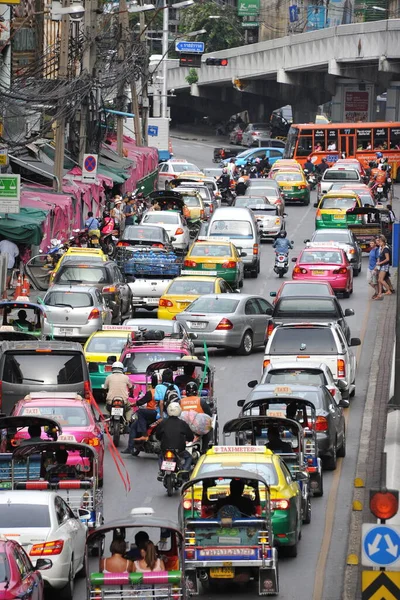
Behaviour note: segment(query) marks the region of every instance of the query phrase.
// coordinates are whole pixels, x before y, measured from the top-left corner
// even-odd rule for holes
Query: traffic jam
[[[355,159],[341,159],[312,173],[294,159],[284,159],[281,141],[259,158],[225,158],[212,175],[184,159],[171,159],[159,165],[158,189],[145,197],[140,193],[117,201],[126,215],[132,207],[134,219],[119,222],[105,245],[88,232],[46,256],[33,257],[25,267],[32,290],[0,302],[0,432],[0,598],[73,600],[78,578],[86,578],[84,597],[91,600],[134,598],[183,599],[195,595],[218,594],[228,584],[239,584],[244,594],[251,584],[259,596],[279,596],[279,559],[294,559],[301,550],[302,531],[312,520],[314,499],[324,495],[324,472],[336,470],[339,457],[346,456],[346,426],[344,412],[356,392],[356,349],[362,342],[351,334],[352,309],[341,306],[341,298],[350,298],[367,254],[376,242],[384,248],[390,238],[394,215],[370,180],[371,174]],[[174,503],[176,518],[170,519],[143,505],[132,506],[129,516],[108,515],[103,496],[110,482],[108,455],[118,476],[119,495],[140,484],[131,470],[138,461],[153,460],[147,471],[154,482],[154,494]],[[231,355],[249,356],[259,364],[259,378],[249,382],[245,400],[229,393],[237,417],[222,421],[216,391],[219,374],[213,363],[213,349],[220,349],[228,370]],[[308,206],[316,188],[315,232],[296,249],[287,229],[288,214],[294,222],[298,204]],[[260,277],[263,244],[273,248],[271,271],[280,284],[278,292],[246,293],[247,281]],[[389,283],[372,269],[369,282],[379,300]],[[377,264],[390,265],[384,250],[377,254]]]

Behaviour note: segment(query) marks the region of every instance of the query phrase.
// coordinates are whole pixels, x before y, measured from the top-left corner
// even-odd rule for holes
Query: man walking
[[[367,274],[367,281],[370,286],[374,289],[374,293],[372,299],[376,299],[378,295],[378,290],[377,277],[376,264],[378,259],[379,253],[379,249],[376,243],[375,239],[372,239],[369,244],[369,262]]]

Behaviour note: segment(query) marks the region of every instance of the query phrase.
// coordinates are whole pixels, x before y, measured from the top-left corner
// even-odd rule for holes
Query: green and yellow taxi
[[[102,396],[103,385],[107,376],[111,373],[111,364],[107,364],[107,360],[109,356],[116,356],[115,360],[119,360],[121,353],[127,342],[128,337],[131,333],[133,328],[128,326],[109,325],[111,326],[104,326],[103,330],[95,332],[89,337],[84,346],[84,353],[88,366],[90,379],[93,391],[97,397]]]
[[[62,264],[65,264],[65,262],[79,260],[83,262],[106,262],[109,258],[101,249],[97,248],[70,247],[61,257],[58,262],[51,274],[50,282],[52,282],[56,274],[60,268]]]
[[[231,293],[233,290],[225,280],[220,277],[200,276],[180,276],[171,281],[159,301],[157,317],[160,319],[173,319],[175,315],[181,312],[201,295],[217,293]]]
[[[362,203],[357,193],[350,191],[335,190],[328,192],[322,196],[319,202],[315,205],[317,208],[315,220],[315,229],[332,228],[347,228],[349,224],[358,222],[362,220],[362,215],[352,215],[347,213],[348,210],[355,207],[361,207]]]
[[[286,202],[298,202],[308,206],[310,202],[310,190],[305,176],[301,169],[290,167],[287,168],[279,170],[272,174],[272,178],[278,183],[285,201]]]
[[[280,457],[264,446],[213,446],[205,455],[201,456],[192,473],[191,478],[205,477],[207,472],[216,471],[231,470],[236,468],[257,473],[263,477],[270,487],[273,532],[276,545],[285,548],[285,553],[289,556],[297,556],[297,544],[301,534],[302,519],[301,512],[301,493],[299,484],[292,477],[288,468]],[[211,490],[211,495],[216,498],[230,493],[227,485],[222,479],[221,483],[216,483],[215,488]],[[195,488],[194,501],[200,511],[201,505],[201,491]],[[191,500],[184,498],[182,507],[186,510],[191,509]],[[251,494],[250,488],[245,488],[244,494]]]
[[[243,286],[244,274],[244,265],[241,257],[243,255],[228,238],[199,237],[191,246],[188,253],[185,258],[182,271],[182,275],[193,275],[221,277],[233,288],[240,288]]]

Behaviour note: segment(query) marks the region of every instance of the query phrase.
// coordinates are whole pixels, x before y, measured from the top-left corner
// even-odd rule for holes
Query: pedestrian
[[[378,282],[377,284],[378,273],[376,270],[376,266],[379,255],[379,248],[374,238],[369,242],[369,262],[367,274],[367,281],[370,286],[374,289],[374,293],[372,297],[373,301],[377,298],[378,294]]]
[[[7,263],[7,270],[6,289],[9,289],[11,280],[12,273],[14,268],[16,259],[19,255],[19,249],[17,245],[13,242],[9,240],[3,238],[0,242],[0,254],[4,254],[8,256]]]
[[[387,245],[387,241],[385,236],[381,235],[376,238],[377,243],[379,247],[379,254],[377,263],[375,268],[378,270],[378,294],[375,300],[380,300],[382,297],[382,295],[390,295],[393,293],[390,291],[391,283],[390,285],[385,281],[387,277],[387,273],[389,272],[390,262],[390,251]]]
[[[115,228],[119,230],[121,232],[123,228],[122,223],[123,223],[124,215],[121,207],[122,201],[121,197],[117,195],[114,199],[114,207],[111,211],[111,215],[114,220]]]
[[[127,201],[126,205],[124,209],[125,222],[125,226],[132,225],[134,225],[135,221],[134,199],[135,198],[129,197]]]

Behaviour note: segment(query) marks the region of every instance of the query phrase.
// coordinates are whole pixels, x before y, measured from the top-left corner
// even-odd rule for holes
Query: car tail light
[[[152,244],[152,248],[157,248],[164,249],[164,245],[159,243],[154,243],[156,244]]]
[[[200,217],[201,219],[205,219],[205,213],[204,209],[201,209],[200,212]]]
[[[288,510],[290,506],[290,502],[286,499],[272,499],[270,502],[271,506],[271,510]]]
[[[263,367],[264,369],[268,367],[269,366],[271,361],[267,359],[263,361]]]
[[[303,267],[296,266],[293,270],[293,274],[306,274],[308,272],[307,269],[301,268]]]
[[[318,194],[322,193],[321,192],[321,183],[318,183],[317,188]]]
[[[258,135],[258,132],[253,132],[255,131],[251,132],[251,135],[254,136]]]
[[[209,208],[210,212],[211,215],[213,212],[213,208],[214,210],[213,204],[210,204]]]
[[[117,243],[117,247],[128,247],[130,244],[127,242],[120,241]]]
[[[272,333],[275,327],[273,323],[269,323],[267,327],[267,329],[266,334],[268,338]]]
[[[259,246],[258,244],[254,244],[253,247],[253,255],[258,255],[259,251]]]
[[[225,318],[223,318],[220,322],[216,328],[216,330],[229,330],[233,329],[233,325],[231,321],[229,319]]]
[[[117,290],[116,286],[104,286],[102,290],[103,293],[115,293]]]
[[[303,184],[302,184],[297,187],[300,189],[306,189],[307,187],[307,185]]]
[[[337,359],[337,376],[343,378],[346,376],[346,368],[345,361],[342,359]]]
[[[185,499],[183,503],[183,508],[186,510],[191,510],[192,508],[192,500],[190,499]],[[199,500],[195,500],[193,503],[193,505],[194,509],[198,511],[201,510],[201,501]]]
[[[328,431],[328,422],[326,418],[327,417],[319,416],[318,416],[316,420],[316,431],[325,432],[323,431]]]
[[[100,313],[99,309],[95,308],[93,308],[88,317],[88,320],[94,319],[98,319],[100,317]]]
[[[85,382],[84,380],[84,398],[88,401],[90,401],[91,397],[91,386],[90,381],[86,380]]]
[[[222,268],[228,269],[235,268],[236,268],[236,263],[233,261],[229,261],[222,264]]]
[[[355,254],[355,249],[354,248],[350,248],[349,253],[350,254]]]
[[[334,398],[336,393],[336,388],[332,387],[330,388],[328,388],[328,390],[331,394]]]
[[[195,556],[195,549],[185,549],[185,558],[188,560],[194,560]],[[180,598],[180,595],[179,596]]]
[[[333,270],[333,274],[346,274],[347,272],[347,268],[343,267],[341,267],[341,268]]]
[[[321,214],[321,210],[319,209],[317,209],[316,214],[316,220],[321,220],[322,218]]]
[[[197,263],[194,261],[189,260],[185,260],[184,262],[184,266],[187,267],[197,267]]]
[[[159,301],[159,307],[172,307],[173,305],[173,303],[169,300],[161,298]]]
[[[63,549],[64,541],[62,540],[57,540],[57,541],[42,543],[33,545],[30,552],[30,556],[52,556],[61,554]]]
[[[177,228],[176,232],[175,230],[175,235],[180,235],[184,234],[184,230],[181,228]]]
[[[91,438],[84,438],[81,443],[83,443],[93,447],[97,447],[100,445],[100,441],[99,438],[95,437]]]

